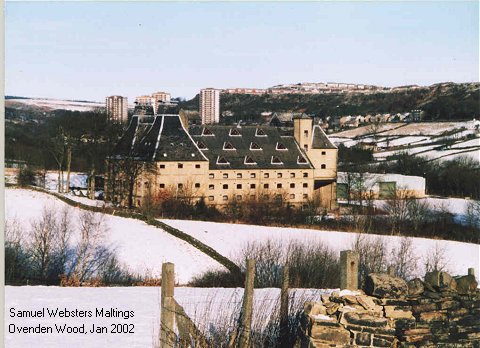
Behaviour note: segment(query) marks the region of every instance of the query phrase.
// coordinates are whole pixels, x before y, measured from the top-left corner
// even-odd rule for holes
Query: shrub
[[[30,186],[35,184],[35,173],[31,168],[27,166],[20,169],[17,175],[17,184],[22,187]]]

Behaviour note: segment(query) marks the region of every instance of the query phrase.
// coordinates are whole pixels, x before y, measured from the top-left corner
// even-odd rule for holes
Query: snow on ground
[[[333,135],[331,136],[352,138],[366,135],[372,133],[373,128],[372,124],[367,124],[367,125],[352,129],[331,134]],[[377,130],[377,133],[394,129],[405,125],[405,123],[380,123]]]
[[[420,142],[431,139],[429,138],[431,137],[419,136],[408,136],[404,137],[399,137],[394,139],[390,139],[382,140],[376,144],[380,147],[387,147],[387,144],[389,147],[396,146],[400,146],[412,144],[413,145]]]
[[[208,256],[189,244],[157,228],[138,220],[106,215],[105,220],[108,227],[109,241],[112,247],[116,248],[120,262],[124,263],[134,272],[143,273],[147,272],[153,276],[159,276],[161,272],[161,266],[163,262],[173,262],[176,266],[177,277],[180,284],[184,284],[207,269],[212,268],[218,269],[223,267]],[[40,217],[45,206],[59,211],[69,205],[45,193],[20,189],[12,189],[6,188],[5,193],[6,219],[11,220],[15,219],[28,227],[31,221]],[[73,218],[75,222],[81,209],[70,207],[74,213]]]
[[[97,108],[105,108],[105,103],[93,102],[70,101],[64,100],[33,98],[35,99],[9,99],[8,101],[27,105],[31,106],[44,107],[52,109],[61,109],[75,111],[91,111]]]
[[[155,347],[159,335],[161,287],[68,288],[36,286],[13,287],[8,285],[5,289],[5,346],[11,348],[48,347],[52,348],[69,347],[125,347],[134,348]],[[175,288],[175,299],[184,308],[187,315],[204,331],[209,330],[210,332],[221,329],[236,319],[240,311],[243,293],[243,289],[203,288],[180,288]],[[87,331],[94,325],[110,327],[112,323],[134,324],[134,334],[99,334],[95,333],[81,334],[15,334],[9,332],[9,327],[17,326],[56,325],[64,324],[77,325],[85,324]],[[271,315],[278,309],[280,289],[255,289],[254,295],[253,328],[266,328]],[[42,308],[92,311],[93,318],[10,318],[10,307],[19,310],[41,310]],[[314,300],[319,301],[322,294],[331,293],[332,290],[291,289],[290,296],[292,303],[291,308],[302,308],[305,301]],[[134,316],[128,319],[118,318],[95,318],[96,309],[107,309],[113,308],[124,311],[134,311]]]
[[[280,242],[286,245],[291,241],[303,242],[308,244],[322,242],[338,252],[350,248],[355,240],[357,234],[353,233],[290,228],[270,227],[250,225],[220,223],[197,221],[171,220],[161,220],[189,234],[215,249],[223,255],[234,259],[239,258],[240,251],[250,242],[272,240]],[[449,241],[439,241],[422,238],[413,238],[417,257],[423,257],[429,254],[438,245],[445,249],[446,257],[448,261],[448,270],[454,275],[461,275],[466,274],[469,267],[479,268],[479,260],[480,245]],[[402,237],[392,236],[383,236],[389,248],[398,246]],[[418,276],[423,276],[425,272],[422,265],[418,271]]]
[[[83,173],[71,172],[70,175],[70,187],[85,188],[87,187],[87,182],[88,174]],[[46,173],[45,180],[45,188],[52,191],[57,191],[58,187],[58,172],[54,171],[50,171]],[[67,178],[67,174],[65,171],[62,182],[66,183]]]

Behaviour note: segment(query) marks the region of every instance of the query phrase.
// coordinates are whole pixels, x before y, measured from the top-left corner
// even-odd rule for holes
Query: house
[[[292,118],[293,127],[290,131],[268,126],[240,126],[204,125],[185,128],[177,114],[162,114],[149,118],[142,118],[134,115],[128,128],[116,146],[113,155],[107,160],[108,176],[105,188],[106,198],[119,204],[141,206],[147,197],[155,197],[167,191],[178,196],[188,196],[194,200],[204,199],[206,204],[222,207],[233,201],[260,200],[266,203],[281,200],[298,208],[316,201],[319,206],[329,209],[334,208],[336,199],[337,149],[330,141],[319,125],[314,125],[311,118],[305,115]]]
[[[295,112],[275,112],[271,118],[269,124],[270,126],[281,127],[293,127],[293,119],[296,117],[301,117],[306,114]]]
[[[352,193],[353,187],[362,187],[365,194],[369,194],[376,199],[388,199],[392,197],[394,193],[397,193],[397,197],[407,197],[424,198],[426,183],[425,178],[417,176],[409,176],[397,174],[356,173],[339,172],[337,180],[337,196],[339,200],[343,199],[347,199],[348,192]]]

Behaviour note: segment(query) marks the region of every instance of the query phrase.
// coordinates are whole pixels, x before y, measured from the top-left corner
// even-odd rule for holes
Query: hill
[[[381,92],[369,94],[356,93],[320,94],[291,94],[277,95],[267,94],[259,95],[237,94],[222,94],[220,102],[221,111],[229,111],[233,112],[237,121],[260,117],[260,113],[265,111],[284,112],[292,111],[297,112],[303,112],[321,117],[357,114],[406,112],[415,109],[425,110],[425,120],[468,120],[474,117],[479,118],[480,114],[480,83],[455,83],[447,82],[424,87],[394,89],[388,92]],[[180,107],[189,110],[198,110],[198,94],[193,99],[179,102]]]

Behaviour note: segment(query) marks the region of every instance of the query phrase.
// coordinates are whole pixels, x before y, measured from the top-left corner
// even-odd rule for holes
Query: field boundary
[[[232,261],[219,253],[211,247],[205,244],[199,240],[184,232],[165,223],[138,213],[125,211],[123,210],[110,207],[104,207],[90,206],[70,199],[59,193],[49,191],[45,189],[33,186],[29,186],[24,188],[48,194],[57,198],[69,205],[81,209],[99,213],[103,213],[109,215],[135,219],[145,222],[147,224],[163,230],[171,235],[188,243],[221,264],[233,273],[241,274],[240,268]],[[11,188],[19,188],[17,185],[7,185]]]

